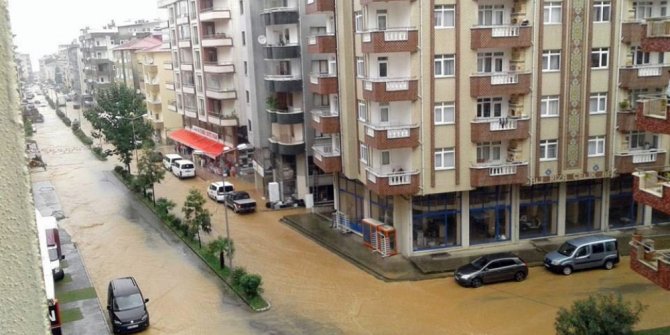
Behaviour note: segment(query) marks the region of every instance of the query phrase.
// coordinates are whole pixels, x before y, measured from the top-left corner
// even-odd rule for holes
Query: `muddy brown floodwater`
[[[670,303],[667,293],[629,270],[627,257],[612,271],[599,270],[577,273],[569,277],[554,275],[541,268],[532,268],[526,282],[490,285],[477,289],[460,288],[449,278],[415,282],[386,283],[375,278],[278,221],[281,216],[297,211],[261,211],[250,215],[229,214],[230,231],[237,247],[235,264],[262,275],[265,294],[274,307],[266,313],[253,313],[243,304],[169,232],[164,229],[146,209],[138,205],[110,171],[119,162],[113,157],[107,162],[100,162],[91,155],[51,111],[44,111],[45,123],[38,126],[37,140],[48,165],[47,172],[34,172],[33,180],[50,180],[55,187],[67,218],[61,222],[79,248],[102,304],[106,302],[106,286],[111,278],[133,275],[150,301],[151,327],[145,334],[457,334],[551,334],[557,310],[593,292],[621,292],[628,300],[639,300],[650,307],[642,316],[640,328],[665,327]],[[198,178],[181,181],[167,174],[165,181],[156,187],[157,196],[170,198],[181,206],[189,188],[196,187],[204,192],[207,182]],[[214,230],[210,238],[225,234],[222,206],[209,201],[207,205],[214,214]],[[236,180],[237,188],[251,190],[251,186]]]

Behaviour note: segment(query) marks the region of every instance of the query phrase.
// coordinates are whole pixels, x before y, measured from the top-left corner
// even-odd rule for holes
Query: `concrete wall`
[[[3,280],[0,281],[0,326],[2,333],[27,334],[47,334],[49,329],[47,318],[46,297],[40,261],[34,210],[29,190],[29,178],[23,151],[25,144],[22,132],[23,127],[18,117],[17,78],[13,61],[13,44],[11,36],[7,4],[5,0],[0,0],[0,152],[4,158],[0,164],[0,190],[2,190],[3,216],[0,228],[0,244],[4,253],[0,260],[0,270]]]

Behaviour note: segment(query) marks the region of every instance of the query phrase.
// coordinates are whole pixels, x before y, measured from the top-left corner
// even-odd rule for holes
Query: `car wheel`
[[[180,178],[182,178],[182,172],[180,172],[179,175]]]
[[[520,282],[526,279],[526,274],[524,272],[520,271],[516,273],[514,277],[515,281]]]
[[[474,278],[471,283],[472,287],[475,288],[481,287],[483,283],[481,279],[479,278]]]
[[[613,269],[614,265],[614,263],[610,260],[609,260],[604,263],[604,267],[606,270],[610,270]]]
[[[64,271],[63,269],[59,269],[56,271],[54,271],[53,276],[54,281],[59,281],[64,279]]]
[[[564,266],[562,269],[562,273],[567,276],[572,274],[573,270],[571,266]]]

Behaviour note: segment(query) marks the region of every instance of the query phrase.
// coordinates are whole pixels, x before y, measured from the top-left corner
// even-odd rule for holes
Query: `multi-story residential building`
[[[119,44],[118,32],[115,26],[106,26],[101,29],[92,29],[88,27],[82,29],[79,38],[83,62],[81,78],[82,95],[93,95],[96,89],[107,87],[114,81],[114,61],[112,49]]]
[[[39,59],[40,69],[40,80],[47,81],[53,83],[62,83],[62,77],[60,74],[60,69],[58,66],[58,59],[57,55],[46,55]]]
[[[119,43],[124,44],[134,39],[140,39],[154,35],[161,30],[160,29],[161,20],[157,19],[152,20],[140,19],[142,20],[129,21],[121,23],[116,25],[119,36]]]
[[[138,54],[141,50],[152,48],[162,45],[162,40],[150,36],[139,39],[135,39],[118,46],[113,49],[115,74],[115,82],[122,83],[128,87],[133,88],[138,92],[144,92],[145,84],[144,80],[143,65]]]
[[[172,68],[171,54],[171,50],[162,48],[162,43],[155,46],[136,51],[137,58],[142,67],[142,72],[144,87],[142,91],[146,97],[147,113],[144,118],[151,124],[154,131],[153,136],[154,141],[164,144],[167,139],[167,131],[182,128],[182,116],[178,114],[176,109],[174,76]]]
[[[79,44],[75,42],[68,45],[67,50],[67,68],[65,72],[66,76],[66,83],[70,90],[77,94],[77,101],[81,96],[82,92],[81,87],[81,79],[82,57]]]
[[[409,256],[474,246],[517,244],[536,238],[587,233],[668,221],[668,216],[633,201],[633,175],[634,170],[667,165],[670,137],[638,126],[628,107],[644,93],[665,90],[670,72],[664,61],[666,46],[664,4],[652,2],[505,1],[472,2],[407,0],[399,1],[360,0],[339,2],[332,0],[304,0],[310,15],[326,15],[326,25],[310,43],[309,52],[336,54],[338,92],[326,89],[319,77],[309,82],[328,91],[331,109],[312,113],[313,127],[323,138],[312,146],[317,167],[335,174],[335,205],[340,223],[365,236],[378,225],[392,226],[396,235],[384,246]]]
[[[33,78],[33,73],[31,60],[29,54],[23,53],[16,53],[16,60],[18,68],[18,74],[20,81],[25,82],[32,82]]]

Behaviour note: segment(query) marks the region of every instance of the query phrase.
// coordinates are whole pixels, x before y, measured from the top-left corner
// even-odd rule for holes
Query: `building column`
[[[306,159],[307,159],[305,154],[296,155],[296,169],[295,173],[296,183],[296,191],[298,198],[303,199],[308,192],[309,194],[307,179],[309,176],[306,165],[307,164]]]
[[[649,206],[645,205],[644,206],[644,216],[643,225],[646,226],[651,226],[652,224],[652,212],[653,208]]]
[[[519,216],[520,210],[520,191],[521,185],[511,185],[511,190],[510,205],[511,209],[510,214],[510,240],[513,242],[518,242],[520,238]]]
[[[566,229],[566,199],[567,183],[563,182],[559,184],[558,210],[557,231],[557,236],[564,236]]]
[[[396,240],[398,252],[404,256],[411,256],[413,252],[413,238],[412,234],[413,232],[412,225],[413,227],[412,214],[412,204],[411,197],[407,198],[400,196],[393,196],[393,206],[394,210],[393,217],[394,227],[396,231]]]
[[[469,201],[469,191],[462,191],[461,194],[461,247],[465,248],[470,246],[469,239],[470,232],[469,227],[469,219],[470,217],[469,212],[470,208]]]
[[[602,179],[602,188],[601,211],[600,215],[601,221],[601,231],[610,231],[609,224],[609,216],[610,198],[610,194],[611,186],[610,179]]]

